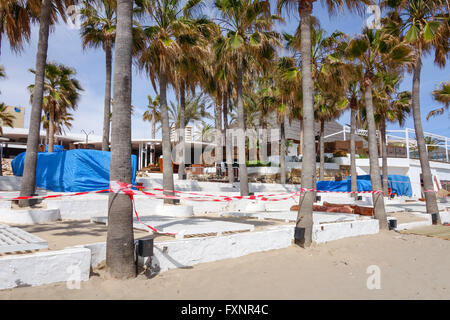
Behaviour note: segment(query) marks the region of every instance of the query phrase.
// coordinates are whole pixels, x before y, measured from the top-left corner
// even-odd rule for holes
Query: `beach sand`
[[[104,270],[100,270],[93,274],[88,282],[81,282],[81,289],[68,290],[65,283],[52,284],[39,287],[27,287],[4,290],[0,291],[0,299],[193,299],[437,299],[450,299],[450,241],[437,238],[387,231],[383,231],[375,235],[348,238],[323,244],[315,244],[310,248],[304,249],[294,246],[285,249],[256,253],[241,257],[196,265],[191,268],[170,270],[150,278],[142,274],[132,280],[104,280]],[[367,289],[367,280],[372,274],[367,273],[368,266],[377,265],[380,271],[380,289]]]

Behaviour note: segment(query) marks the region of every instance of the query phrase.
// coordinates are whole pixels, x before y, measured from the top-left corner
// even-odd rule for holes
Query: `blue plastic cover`
[[[396,175],[388,175],[388,186],[392,189],[392,193],[395,193],[399,196],[405,196],[412,197],[412,189],[410,180],[408,176]],[[317,190],[335,191],[346,192],[351,192],[351,178],[348,176],[346,180],[338,181],[317,181]],[[357,191],[371,191],[372,189],[370,175],[362,175],[357,177]]]
[[[109,188],[109,178],[111,153],[107,151],[103,151],[83,149],[76,149],[70,151],[47,153],[39,151],[38,155],[36,173],[36,186],[57,192],[79,192],[100,190]],[[22,176],[24,167],[25,157],[25,151],[14,158],[11,164],[14,176]],[[135,185],[136,172],[137,168],[137,156],[131,155],[132,171],[132,184]]]
[[[53,148],[54,148],[54,152],[58,152],[66,150],[64,148],[64,146],[60,145],[54,145]],[[45,147],[45,152],[48,152],[48,144],[46,144]]]

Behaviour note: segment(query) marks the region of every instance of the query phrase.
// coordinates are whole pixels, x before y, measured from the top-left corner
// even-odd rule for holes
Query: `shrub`
[[[246,166],[249,167],[269,167],[271,166],[271,162],[269,162],[265,163],[258,160],[256,161],[246,161]]]
[[[335,151],[333,154],[334,157],[347,157],[347,152],[343,151],[342,151],[338,150],[340,151]]]

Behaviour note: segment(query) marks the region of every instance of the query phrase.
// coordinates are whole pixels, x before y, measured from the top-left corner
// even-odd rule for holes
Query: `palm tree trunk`
[[[434,189],[426,145],[423,131],[420,110],[420,86],[421,68],[422,64],[421,59],[422,52],[420,46],[417,50],[417,58],[414,70],[413,78],[412,99],[413,115],[416,138],[418,147],[422,173],[422,177],[424,186],[424,192],[425,196],[427,213],[435,213],[439,213],[436,196]],[[438,223],[441,223],[439,214],[437,214]]]
[[[319,154],[320,159],[319,174],[319,181],[323,181],[324,179],[324,120],[320,120],[320,133],[319,140],[320,138],[319,145],[319,150],[320,156]]]
[[[29,196],[33,195],[35,191],[36,173],[37,156],[40,134],[40,126],[43,100],[44,80],[46,62],[47,56],[49,29],[51,10],[51,0],[43,0],[41,11],[39,33],[38,48],[36,58],[36,63],[35,84],[33,92],[32,108],[30,118],[29,132],[27,142],[27,150],[25,158],[25,162],[20,192],[20,196]],[[19,200],[19,207],[28,206],[31,202],[28,200]]]
[[[386,123],[384,119],[384,118],[381,119],[380,128],[381,143],[382,157],[382,183],[383,191],[385,195],[388,195],[388,172],[387,155],[386,134]]]
[[[163,194],[172,196],[174,188],[173,172],[172,161],[171,149],[170,132],[169,119],[167,105],[167,76],[164,68],[162,59],[161,58],[160,77],[160,107],[162,127],[162,141],[163,163],[163,189],[166,190]],[[164,199],[164,204],[174,204],[174,201],[171,199]]]
[[[240,191],[241,196],[248,196],[249,192],[248,179],[246,163],[245,136],[245,124],[243,98],[242,88],[243,74],[243,66],[242,57],[238,57],[237,80],[236,87],[237,95],[238,117],[238,121],[240,132],[238,139],[238,153],[239,169]]]
[[[310,0],[306,1],[299,1],[298,6],[300,18],[301,40],[302,72],[303,110],[303,134],[301,188],[317,189],[314,183],[316,172],[316,157],[315,146],[314,123],[313,96],[312,64],[311,57],[311,18],[313,3]],[[300,194],[298,215],[296,223],[296,227],[304,230],[304,239],[295,239],[295,243],[303,247],[309,247],[312,242],[312,229],[313,223],[312,212],[312,208],[315,197],[315,192],[305,191]]]
[[[283,114],[280,126],[280,183],[282,184],[286,184],[286,147],[285,126],[285,114]]]
[[[156,111],[154,108],[152,111],[152,119],[151,123],[152,129],[152,139],[155,139],[156,133]],[[152,158],[152,164],[155,165],[156,163],[156,146],[153,142],[152,145],[152,150],[153,148]]]
[[[109,151],[110,122],[111,104],[111,86],[112,64],[112,50],[111,45],[108,41],[105,46],[106,66],[105,90],[104,107],[103,133],[102,144],[102,151]]]
[[[180,180],[184,180],[185,176],[185,111],[186,107],[185,94],[185,84],[184,80],[182,80],[180,86],[180,123],[179,128],[180,134],[181,152],[178,171],[178,176]]]
[[[267,122],[263,113],[261,113],[260,122],[261,129],[258,135],[259,147],[259,159],[262,163],[266,163],[267,161],[267,153],[268,155],[267,148],[268,137],[267,130]]]
[[[350,146],[351,161],[350,165],[351,185],[351,191],[353,192],[357,192],[357,182],[356,161],[356,148],[355,141],[356,119],[356,110],[353,108],[351,108],[351,113]],[[357,193],[352,193],[352,194],[355,198],[357,197]]]
[[[365,80],[365,89],[364,96],[366,108],[366,114],[368,129],[369,154],[370,162],[370,172],[372,188],[373,191],[382,191],[381,179],[379,165],[376,132],[376,127],[374,117],[372,94],[371,80],[367,78]],[[372,193],[374,208],[374,212],[375,218],[379,220],[379,225],[380,229],[388,229],[387,217],[386,217],[383,194],[379,192],[375,193]]]
[[[215,141],[216,145],[215,150],[215,159],[216,171],[218,175],[222,175],[221,170],[221,164],[223,160],[223,150],[222,135],[223,137],[222,130],[222,110],[221,106],[218,102],[215,106],[215,116],[216,128]],[[225,96],[226,95],[222,95],[222,100],[224,100]]]
[[[225,140],[226,156],[226,161],[228,173],[228,175],[227,175],[229,183],[234,183],[234,174],[232,164],[233,163],[232,158],[231,139],[229,135],[228,134],[228,110],[229,96],[227,91],[225,94],[225,98],[223,102],[223,108],[222,110],[223,114],[224,136]]]
[[[303,155],[303,143],[304,141],[303,136],[304,138],[303,133],[303,117],[301,117],[300,121],[299,119],[300,127],[300,131],[299,148],[299,155]]]
[[[110,175],[110,181],[118,181],[131,184],[132,180],[131,159],[131,114],[132,72],[132,2],[128,0],[117,0],[117,24],[114,66],[114,83],[113,92],[115,105],[112,120],[112,125]],[[109,196],[106,253],[106,269],[109,275],[114,278],[124,279],[136,276],[136,269],[134,261],[133,207],[131,197],[124,193],[116,193],[110,192]]]
[[[55,125],[54,121],[55,115],[55,111],[54,104],[55,103],[51,102],[49,116],[49,135],[48,152],[53,152],[54,150],[54,139],[55,131],[54,133]]]

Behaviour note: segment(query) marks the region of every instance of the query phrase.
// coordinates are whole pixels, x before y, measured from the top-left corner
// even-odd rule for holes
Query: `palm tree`
[[[72,127],[72,122],[74,119],[73,114],[72,114],[68,112],[63,112],[65,113],[60,113],[55,115],[53,126],[54,127],[53,132],[56,134],[63,134],[67,131],[64,129],[71,129]],[[49,130],[50,122],[48,118],[44,115],[43,115],[41,120],[43,128],[47,130],[46,144],[48,144],[49,136]]]
[[[272,61],[276,54],[275,47],[279,46],[279,34],[272,30],[273,21],[279,18],[271,15],[270,8],[270,2],[265,0],[239,0],[235,1],[225,0],[215,0],[215,7],[219,10],[221,17],[219,20],[227,36],[219,38],[215,45],[216,57],[233,62],[233,69],[236,73],[235,83],[238,117],[238,126],[241,133],[238,137],[238,147],[240,191],[241,195],[245,196],[249,194],[248,180],[245,155],[245,124],[243,90],[243,85],[244,75],[251,64],[253,71],[257,68],[261,69],[270,61]]]
[[[196,2],[200,3],[202,0],[195,0],[192,4],[188,4],[181,18],[189,25],[189,29],[183,29],[178,32],[176,36],[176,41],[181,49],[181,53],[176,62],[176,71],[179,83],[174,84],[178,87],[180,104],[180,126],[179,126],[181,149],[180,159],[178,173],[180,179],[185,179],[185,121],[186,95],[186,90],[190,89],[193,95],[197,85],[205,82],[204,73],[210,68],[212,54],[210,44],[215,35],[219,33],[218,26],[203,16],[195,19],[191,16],[191,8]]]
[[[79,92],[83,90],[78,81],[78,80],[73,77],[76,73],[74,69],[68,67],[61,64],[50,63],[45,66],[44,91],[43,104],[42,106],[44,111],[48,116],[49,125],[48,126],[48,134],[49,138],[48,145],[48,152],[53,152],[54,138],[54,130],[56,126],[55,120],[60,119],[70,109],[75,110],[79,99]],[[30,85],[28,88],[31,93],[31,100],[33,100],[34,85]],[[35,75],[35,70],[29,70]]]
[[[45,66],[46,64],[48,43],[49,29],[50,24],[57,20],[57,12],[65,20],[65,7],[72,1],[59,1],[53,6],[51,0],[43,0],[41,6],[39,22],[40,21],[38,46],[36,58],[36,65],[35,82],[30,119],[29,133],[28,135],[24,169],[21,183],[20,196],[31,196],[35,191],[36,168],[38,145],[39,147],[40,124],[42,109],[44,85]],[[22,207],[29,205],[30,200],[20,200],[18,205]]]
[[[375,76],[377,72],[382,72],[389,68],[399,67],[404,65],[411,61],[411,51],[408,46],[398,41],[398,39],[392,35],[387,34],[384,30],[372,30],[365,28],[361,36],[357,37],[350,42],[347,49],[350,58],[358,60],[362,65],[364,69],[364,101],[366,112],[366,118],[368,130],[369,151],[370,163],[370,173],[373,191],[374,215],[379,220],[380,228],[387,229],[388,225],[385,211],[380,172],[378,161],[378,155],[376,135],[376,125],[375,123],[372,90],[373,91],[372,83],[376,80]]]
[[[3,135],[3,130],[2,126],[6,126],[13,127],[13,122],[15,118],[16,117],[7,110],[8,106],[4,103],[0,103],[0,135]],[[0,176],[2,176],[2,153],[4,152],[0,152]]]
[[[299,13],[300,23],[299,27],[301,34],[302,80],[303,110],[303,135],[302,158],[302,188],[315,189],[316,156],[315,149],[314,118],[313,97],[314,93],[312,75],[312,62],[311,57],[312,53],[311,36],[311,18],[314,0],[276,0],[279,13],[285,9],[289,12],[296,10]],[[301,246],[306,247],[310,246],[312,242],[312,208],[315,197],[315,192],[303,192],[299,200],[299,209],[296,227],[304,230],[305,238],[300,240],[296,239],[296,243]],[[345,6],[351,10],[356,9],[362,5],[362,1],[345,0],[347,1],[330,0],[325,2],[330,12],[336,11],[336,9],[341,9]]]
[[[427,120],[431,117],[443,114],[444,110],[449,108],[450,102],[450,82],[446,81],[448,82],[441,83],[439,88],[435,90],[432,92],[433,96],[436,101],[441,103],[444,104],[444,107],[430,111],[428,115],[427,116]]]
[[[132,43],[133,39],[132,30],[133,2],[128,0],[117,0],[117,25],[115,43],[113,95],[115,103],[112,119],[112,127],[110,175],[110,181],[116,181],[131,184],[131,119],[132,69]],[[133,206],[131,197],[123,192],[109,192],[109,199],[108,226],[106,248],[106,266],[108,274],[112,277],[121,279],[135,277],[136,269],[134,262]]]
[[[395,73],[390,73],[389,71],[377,75],[381,78],[378,87],[374,89],[375,120],[378,125],[380,136],[380,146],[382,158],[382,184],[384,194],[388,194],[388,175],[387,152],[386,121],[393,122],[398,122],[402,127],[407,115],[410,111],[411,101],[411,93],[406,91],[402,92],[397,92],[398,88],[400,84],[401,76]]]
[[[199,0],[189,1],[183,6],[181,0],[143,0],[139,2],[138,12],[149,16],[153,24],[149,26],[144,26],[142,31],[146,46],[139,51],[137,55],[137,61],[140,68],[145,70],[149,76],[156,92],[156,81],[159,81],[160,106],[162,129],[163,171],[163,187],[169,196],[174,189],[170,135],[169,117],[167,103],[167,87],[170,83],[176,87],[177,83],[176,70],[178,59],[182,52],[179,44],[175,38],[180,34],[187,33],[193,24],[192,20],[181,15],[182,12],[188,12],[198,6]],[[170,199],[164,199],[165,203],[175,203]]]
[[[104,108],[102,151],[109,151],[110,120],[111,106],[111,86],[112,64],[112,51],[115,37],[117,20],[116,15],[116,0],[100,0],[102,1],[92,3],[88,1],[83,1],[83,7],[80,12],[83,16],[84,21],[81,26],[81,36],[83,43],[83,48],[90,47],[97,48],[101,46],[105,53],[106,65]]]
[[[390,15],[391,21],[390,27],[393,27],[395,34],[403,35],[405,41],[413,46],[415,51],[415,58],[413,70],[412,95],[412,104],[415,132],[419,152],[425,195],[427,212],[431,214],[439,212],[433,184],[425,140],[422,125],[420,109],[420,79],[422,64],[422,54],[435,50],[435,63],[440,67],[444,67],[449,53],[448,39],[450,34],[450,28],[448,23],[449,9],[448,1],[436,0],[399,0],[387,3],[393,8]],[[438,223],[440,218],[438,214]]]
[[[159,111],[160,100],[159,95],[156,95],[154,99],[153,100],[149,94],[147,97],[148,98],[148,102],[147,109],[144,113],[143,116],[143,120],[146,121],[150,121],[151,123],[151,138],[154,139],[156,138],[156,123],[162,122],[161,121],[161,115]],[[153,146],[152,161],[154,165],[156,162],[156,154]]]
[[[325,122],[333,120],[339,117],[340,115],[346,107],[348,103],[347,99],[341,95],[341,96],[335,94],[330,92],[325,91],[324,94],[320,93],[315,95],[315,118],[319,123],[319,163],[320,161],[319,170],[319,180],[324,180],[324,128]]]
[[[209,108],[207,95],[200,94],[194,95],[196,96],[189,95],[186,97],[184,115],[184,119],[181,118],[181,104],[176,104],[171,102],[168,110],[170,126],[175,128],[179,128],[184,127],[193,121],[200,121],[203,119],[213,119],[207,110]]]
[[[28,42],[31,34],[31,23],[36,22],[38,19],[41,6],[41,1],[33,0],[0,0],[0,53],[1,51],[1,41],[5,34],[9,41],[10,47],[13,51],[17,52],[22,50],[24,42]]]
[[[286,143],[285,126],[288,121],[291,122],[292,118],[297,114],[297,118],[301,118],[300,113],[301,115],[301,91],[300,87],[301,79],[294,58],[290,57],[280,57],[277,64],[276,81],[279,91],[279,98],[280,102],[277,109],[277,116],[280,127],[280,179],[282,184],[286,183]]]
[[[360,112],[362,103],[361,99],[363,88],[362,88],[360,79],[362,79],[362,70],[361,66],[350,63],[349,66],[353,71],[348,79],[349,83],[347,89],[347,100],[349,101],[350,115],[350,165],[351,187],[352,196],[357,197],[357,182],[356,159],[356,141],[355,143],[357,124],[357,114]]]

